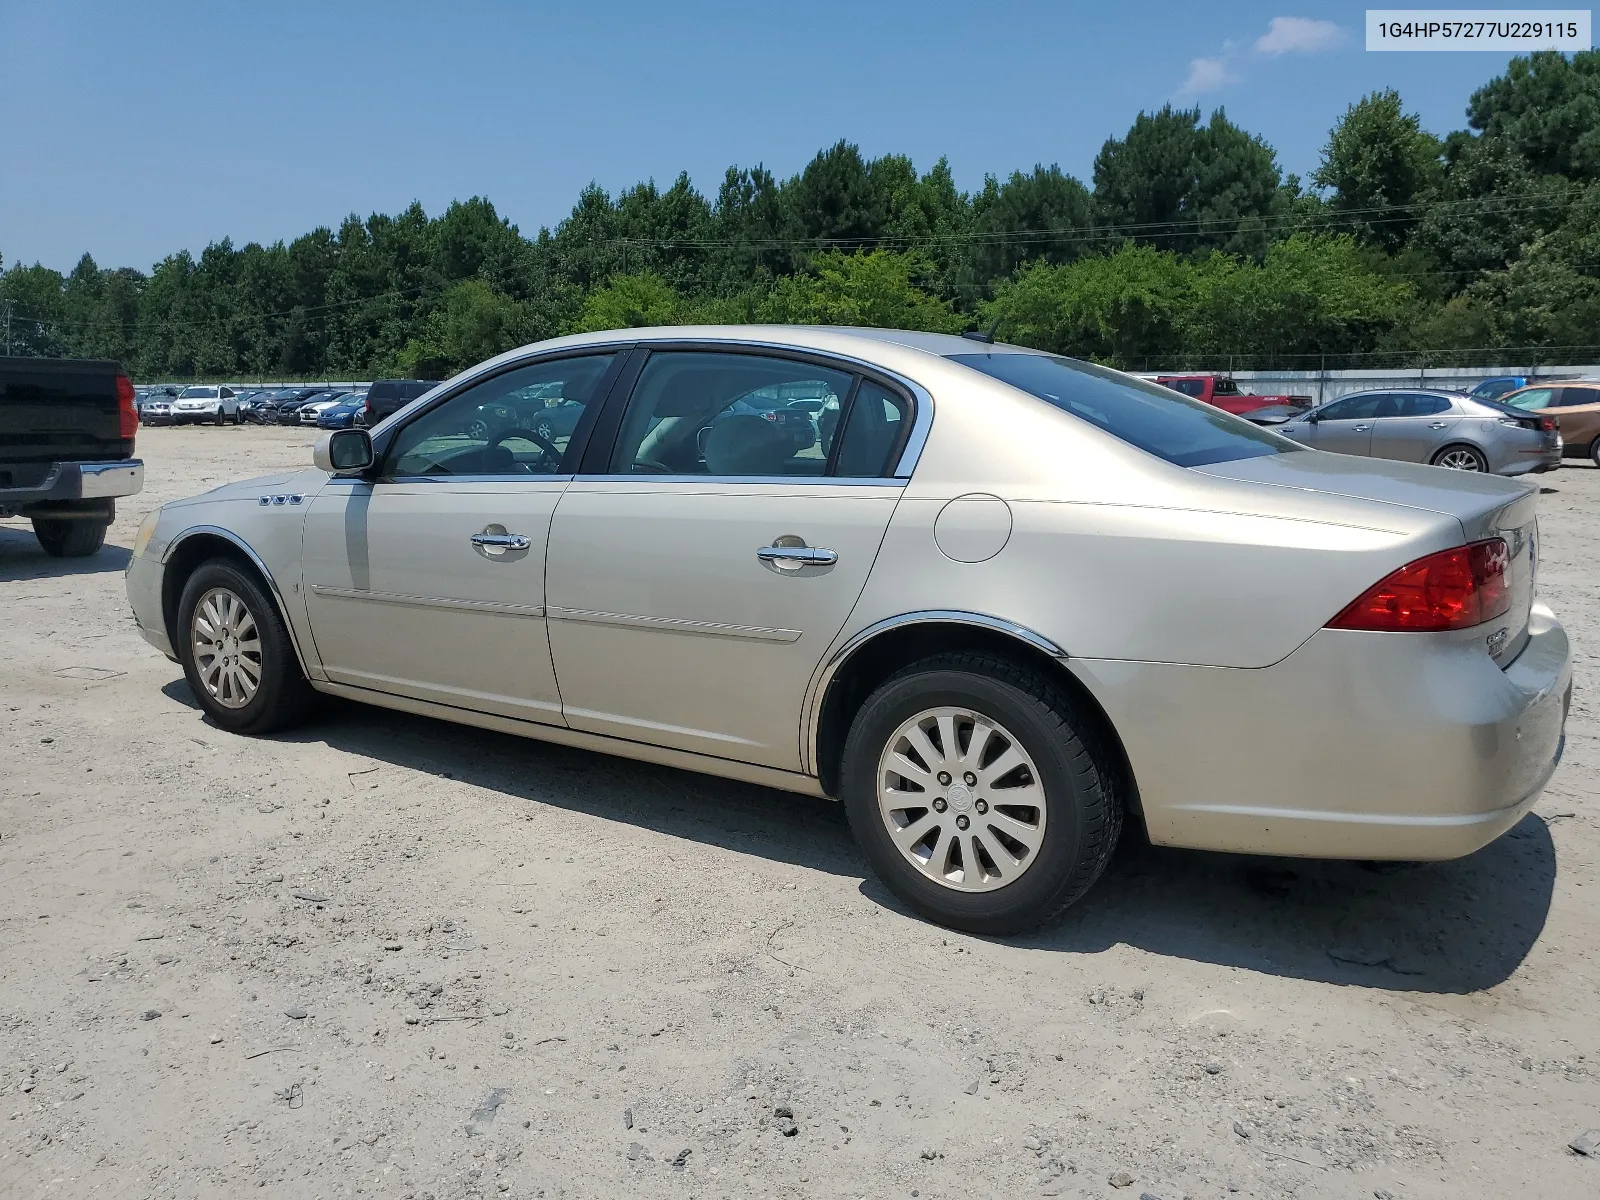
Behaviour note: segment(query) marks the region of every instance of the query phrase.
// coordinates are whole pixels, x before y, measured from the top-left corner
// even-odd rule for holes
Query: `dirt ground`
[[[984,941],[913,920],[868,876],[836,805],[343,703],[292,735],[248,741],[205,723],[176,668],[133,630],[121,577],[138,521],[159,502],[309,459],[310,432],[245,427],[143,430],[148,490],[122,504],[105,552],[92,560],[49,560],[20,521],[0,525],[0,1197],[975,1197],[1575,1197],[1600,1195],[1600,1164],[1567,1144],[1600,1124],[1600,959],[1596,958],[1600,791],[1595,681],[1600,633],[1600,471],[1579,461],[1544,479],[1542,595],[1565,620],[1579,655],[1566,758],[1533,816],[1469,860],[1394,870],[1156,850],[1126,841],[1106,878],[1061,927],[1031,937]]]

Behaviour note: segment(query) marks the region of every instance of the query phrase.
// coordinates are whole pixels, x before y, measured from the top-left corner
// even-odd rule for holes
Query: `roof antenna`
[[[976,330],[969,330],[963,332],[960,336],[965,339],[986,344],[993,344],[995,339],[992,331],[988,332]]]

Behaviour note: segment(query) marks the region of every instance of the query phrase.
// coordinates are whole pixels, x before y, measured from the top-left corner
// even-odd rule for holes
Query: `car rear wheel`
[[[1054,920],[1085,893],[1102,873],[1120,834],[1122,814],[1107,753],[1079,708],[1063,690],[1041,674],[997,655],[962,653],[930,658],[898,672],[871,694],[856,716],[847,739],[841,771],[841,794],[852,830],[879,877],[896,896],[925,917],[951,927],[985,935],[1014,933]]]
[[[314,707],[315,693],[305,680],[277,607],[256,580],[230,561],[211,560],[198,567],[185,583],[177,613],[177,645],[187,681],[204,711],[222,728],[242,734],[266,734],[299,721]]]
[[[102,548],[108,526],[103,519],[33,518],[32,523],[37,540],[48,555],[55,557],[83,557],[95,554]]]
[[[1459,445],[1447,447],[1436,454],[1432,461],[1433,465],[1455,470],[1478,472],[1487,472],[1488,464],[1483,454],[1474,447]]]
[[[1597,468],[1600,468],[1600,437],[1596,437],[1589,447],[1589,456]]]

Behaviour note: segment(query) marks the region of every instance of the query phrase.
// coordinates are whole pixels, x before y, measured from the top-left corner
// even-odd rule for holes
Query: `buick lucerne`
[[[1437,859],[1469,854],[1517,824],[1560,758],[1572,670],[1566,633],[1536,595],[1536,489],[1508,478],[1316,451],[1173,391],[1090,363],[964,337],[828,327],[695,327],[574,335],[500,355],[411,401],[373,428],[324,433],[307,470],[233,484],[162,507],[141,526],[125,582],[143,637],[179,664],[208,716],[225,730],[261,735],[305,716],[320,693],[840,800],[870,865],[905,903],[937,922],[984,933],[1014,931],[1055,917],[1093,885],[1129,819],[1158,844],[1239,852],[1366,859]]]

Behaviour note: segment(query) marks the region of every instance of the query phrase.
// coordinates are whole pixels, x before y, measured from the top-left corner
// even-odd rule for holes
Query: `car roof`
[[[1038,354],[1046,352],[999,342],[988,342],[957,335],[905,330],[834,326],[778,325],[710,325],[621,329],[571,335],[536,344],[539,350],[602,344],[701,341],[743,342],[755,345],[778,345],[821,350],[837,349],[840,340],[877,343],[908,348],[946,357],[959,353]],[[535,349],[532,345],[514,353]]]

